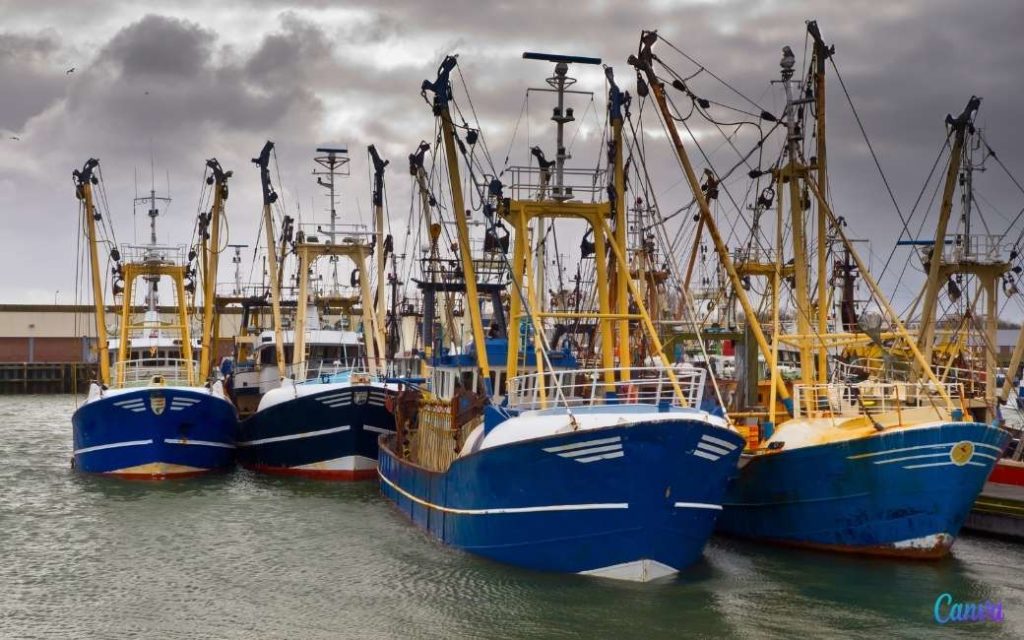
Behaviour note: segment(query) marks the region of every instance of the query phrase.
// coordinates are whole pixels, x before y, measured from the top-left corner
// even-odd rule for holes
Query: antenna
[[[335,147],[317,147],[314,161],[325,170],[314,169],[313,174],[317,179],[317,184],[328,190],[330,219],[328,234],[330,244],[336,243],[337,204],[336,195],[335,179],[339,176],[348,176],[350,172],[348,151],[346,146],[339,146]],[[332,265],[332,280],[333,294],[337,295],[339,286],[337,268],[338,256],[331,256],[330,261]]]
[[[241,250],[250,246],[246,244],[228,244],[227,247],[234,249],[234,255],[232,258],[232,262],[235,266],[235,271],[234,278],[235,284],[233,292],[234,296],[242,296],[242,286],[241,265],[242,261]]]
[[[576,83],[576,79],[567,75],[570,63],[598,65],[602,62],[600,58],[531,52],[524,52],[521,56],[525,59],[546,61],[555,63],[554,76],[547,78],[547,83],[557,92],[557,103],[551,119],[556,123],[555,183],[552,189],[552,196],[555,200],[564,201],[571,199],[571,190],[564,189],[564,171],[565,161],[569,158],[564,145],[564,124],[575,121],[573,109],[565,107],[564,103],[566,90]]]

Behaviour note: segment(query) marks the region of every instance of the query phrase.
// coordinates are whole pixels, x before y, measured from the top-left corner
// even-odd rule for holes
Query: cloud
[[[533,93],[524,101],[525,87],[542,85],[551,65],[519,58],[526,49],[599,56],[615,67],[620,86],[633,91],[633,80],[624,58],[636,49],[640,28],[658,28],[664,37],[774,114],[783,109],[776,79],[781,45],[790,44],[804,64],[804,20],[817,17],[826,39],[837,46],[836,63],[906,216],[944,139],[944,114],[959,111],[972,93],[984,96],[980,120],[1007,166],[1024,173],[1024,131],[1016,126],[1019,74],[1024,58],[1015,30],[1023,10],[1011,0],[987,2],[984,11],[949,0],[879,4],[864,0],[822,6],[818,3],[728,0],[717,3],[659,0],[643,3],[594,2],[561,6],[546,0],[425,2],[420,0],[255,2],[232,0],[210,7],[193,0],[169,0],[155,12],[130,3],[79,3],[64,13],[30,2],[5,4],[6,33],[0,35],[0,128],[19,133],[20,143],[0,146],[1,203],[20,210],[11,227],[32,247],[42,221],[63,223],[62,234],[48,236],[73,248],[74,199],[64,176],[92,155],[102,158],[113,217],[129,229],[136,166],[148,182],[151,151],[159,174],[169,171],[176,201],[163,227],[177,239],[189,236],[204,158],[215,156],[236,173],[229,205],[233,241],[253,242],[259,207],[259,181],[249,162],[267,137],[277,141],[284,201],[308,219],[325,204],[310,175],[313,149],[322,144],[348,143],[352,156],[352,175],[343,185],[342,213],[346,221],[369,220],[369,183],[363,149],[374,142],[392,161],[388,174],[393,223],[405,219],[412,195],[403,160],[421,139],[433,139],[435,122],[419,94],[420,81],[433,76],[444,53],[460,53],[459,92],[464,78],[473,99],[459,102],[468,121],[478,117],[499,172],[509,151],[512,163],[526,163],[529,144],[541,144],[552,154],[549,95]],[[836,76],[829,77],[829,141],[833,199],[856,235],[873,239],[872,252],[884,260],[901,228]],[[604,122],[604,88],[601,70],[576,66],[577,88],[596,92],[594,101],[578,96],[577,118],[593,132],[575,139],[574,164],[592,167],[600,150],[600,129]],[[669,212],[689,199],[649,104],[644,113],[651,179]],[[1019,210],[1020,194],[992,169],[978,180],[992,206],[984,210],[994,228]],[[40,269],[37,282],[5,282],[0,295],[15,300],[23,287],[68,289],[68,263]],[[732,166],[738,159],[712,125],[698,126],[701,146],[718,168]],[[726,186],[741,209],[734,211],[723,194],[723,216],[741,228],[751,196],[742,170]],[[703,97],[753,110],[752,106],[705,73],[690,81]],[[668,46],[658,45],[665,59],[687,75],[700,69]],[[715,106],[711,112],[723,120],[738,114]],[[11,271],[17,262],[0,257],[0,268]],[[776,145],[766,149],[761,165],[772,161]],[[54,32],[33,30],[32,24],[53,24]],[[66,60],[74,60],[75,74],[63,75]],[[906,277],[903,288],[912,292],[917,281]],[[750,143],[745,130],[734,144]]]

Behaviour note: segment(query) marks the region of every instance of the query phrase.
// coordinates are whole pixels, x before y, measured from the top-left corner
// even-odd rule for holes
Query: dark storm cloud
[[[1024,21],[1019,3],[1001,0],[977,4],[949,0],[888,3],[858,0],[830,4],[760,0],[553,3],[548,0],[423,2],[418,0],[257,2],[231,0],[212,6],[190,0],[164,3],[149,16],[133,4],[72,3],[64,10],[0,0],[1,11],[18,30],[0,37],[0,79],[17,90],[0,92],[0,126],[21,135],[20,148],[0,147],[0,186],[0,204],[34,211],[36,220],[68,216],[74,206],[69,192],[53,190],[49,175],[57,168],[64,173],[90,155],[101,155],[109,177],[114,209],[124,209],[132,194],[132,168],[148,163],[151,139],[157,162],[174,176],[181,201],[190,202],[199,185],[183,184],[213,154],[236,173],[231,205],[239,241],[250,241],[258,204],[258,184],[248,161],[267,137],[277,140],[284,194],[308,216],[315,190],[309,178],[311,149],[326,142],[348,143],[353,155],[353,176],[345,185],[345,215],[366,207],[365,146],[375,142],[392,160],[389,175],[393,219],[405,216],[409,182],[400,167],[420,139],[433,137],[433,118],[418,93],[421,80],[432,77],[443,54],[455,51],[496,162],[500,164],[518,122],[512,162],[524,162],[526,136],[546,146],[551,107],[532,97],[522,123],[523,89],[543,83],[550,65],[520,59],[524,49],[600,56],[615,67],[620,86],[634,90],[624,58],[636,49],[640,28],[653,28],[770,111],[781,112],[779,92],[768,84],[777,77],[781,45],[791,45],[803,64],[805,19],[817,17],[827,40],[837,45],[836,61],[906,215],[944,138],[944,114],[959,111],[972,93],[984,96],[980,120],[1004,162],[1024,174],[1024,130],[1016,125],[1024,56],[1016,31]],[[883,259],[902,228],[835,77],[829,76],[829,136],[833,199],[856,233],[873,239],[872,251]],[[652,176],[664,209],[671,210],[689,199],[663,140],[651,136]],[[576,68],[582,86],[598,93],[589,121],[597,127],[604,121],[601,70]],[[702,144],[718,168],[730,167],[737,157],[707,124]],[[992,169],[989,201],[1014,215],[1021,200]],[[706,75],[693,80],[694,87],[722,102],[752,108]],[[600,134],[577,142],[577,162],[592,166]],[[62,67],[70,46],[89,53],[74,57],[79,70],[65,79]],[[697,69],[662,44],[660,53],[683,72]],[[746,186],[741,171],[728,186],[742,208]],[[39,28],[50,24],[80,38],[68,44]],[[58,265],[47,278],[59,281],[68,265]],[[184,213],[175,230],[184,234],[189,223]],[[648,132],[658,132],[659,124],[648,118]]]
[[[118,63],[125,78],[172,76],[190,79],[200,74],[209,62],[212,48],[216,39],[216,34],[193,23],[150,14],[134,25],[117,33],[101,53],[101,60],[108,59]]]
[[[0,33],[0,130],[19,131],[30,117],[42,111],[62,94],[65,80],[64,70],[58,68],[60,62],[56,59],[59,45],[56,33],[27,34]]]

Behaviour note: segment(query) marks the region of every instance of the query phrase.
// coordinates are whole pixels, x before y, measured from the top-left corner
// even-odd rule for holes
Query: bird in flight
[[[65,71],[66,75],[73,73],[76,69],[75,67],[72,67],[70,68]]]
[[[15,136],[10,136],[10,139],[15,141],[19,141],[20,139],[19,137]]]

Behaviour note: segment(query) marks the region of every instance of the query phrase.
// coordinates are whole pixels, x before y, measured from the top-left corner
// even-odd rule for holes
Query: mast
[[[805,337],[799,343],[802,383],[808,384],[812,383],[814,366],[811,355],[810,342],[807,337],[812,335],[811,322],[811,308],[809,296],[809,265],[807,260],[804,212],[804,200],[800,188],[801,178],[806,174],[800,158],[800,145],[803,139],[802,127],[797,121],[797,107],[804,103],[805,99],[795,99],[793,93],[793,79],[795,58],[790,48],[785,46],[781,67],[781,78],[787,101],[785,120],[787,131],[787,142],[788,164],[776,172],[779,185],[789,181],[790,193],[790,207],[794,268],[794,289],[796,301],[797,334]]]
[[[807,29],[814,42],[812,64],[814,71],[814,93],[816,122],[816,160],[818,191],[823,199],[827,199],[828,195],[825,106],[826,97],[825,84],[825,61],[834,54],[835,48],[824,43],[816,21],[808,21]],[[826,274],[827,266],[826,225],[826,215],[819,202],[817,209],[817,265],[818,271],[817,304],[817,331],[820,336],[828,332],[828,292]],[[817,381],[825,384],[827,377],[827,346],[822,342],[819,346],[818,352]]]
[[[613,159],[614,219],[614,240],[624,252],[627,246],[627,214],[625,199],[625,177],[623,155],[623,139],[622,134],[624,97],[614,80],[613,69],[609,66],[605,66],[606,78],[609,84],[611,106],[610,115],[612,130]],[[629,370],[632,365],[628,312],[628,284],[626,280],[631,277],[628,267],[615,278],[615,309],[619,317],[617,321],[617,351],[625,380],[629,378]]]
[[[420,198],[425,227],[429,240],[428,257],[426,261],[429,283],[434,284],[437,278],[435,266],[438,259],[437,239],[441,228],[433,223],[431,209],[437,204],[430,192],[427,173],[424,167],[425,152],[431,148],[429,143],[422,141],[415,152],[409,155],[409,169],[415,180]],[[427,375],[427,364],[433,361],[435,315],[435,292],[431,290],[424,298],[422,327],[423,355],[421,362],[421,374]]]
[[[954,139],[947,169],[940,212],[928,266],[928,277],[924,297],[919,335],[918,346],[927,362],[931,362],[935,329],[935,314],[941,282],[940,272],[942,268],[945,238],[953,203],[953,196],[962,159],[964,143],[968,127],[973,127],[972,120],[980,105],[980,98],[972,96],[964,110],[956,119],[947,114],[946,123],[953,128]]]
[[[489,386],[490,369],[485,344],[485,336],[482,323],[476,277],[472,256],[465,208],[461,188],[461,181],[456,148],[456,137],[449,109],[451,94],[450,73],[456,63],[456,57],[448,55],[439,67],[436,80],[432,83],[426,80],[421,84],[424,96],[428,90],[434,92],[433,109],[435,115],[441,118],[442,133],[446,156],[453,210],[457,225],[459,249],[466,289],[466,306],[470,316],[477,360],[485,385]]]
[[[99,181],[93,174],[93,170],[99,163],[98,159],[90,158],[84,165],[81,171],[73,171],[77,198],[83,202],[83,216],[88,236],[95,319],[97,340],[97,351],[99,366],[99,383],[105,386],[110,384],[110,368],[109,355],[107,351],[108,345],[102,282],[98,257],[98,241],[96,222],[101,215],[96,211],[91,187]]]
[[[267,141],[260,153],[259,157],[251,160],[260,170],[263,205],[263,223],[267,248],[267,262],[269,269],[272,310],[275,339],[276,360],[280,376],[283,377],[287,364],[284,352],[284,343],[280,309],[280,295],[281,283],[278,273],[279,268],[274,233],[274,224],[271,206],[277,201],[278,195],[271,184],[269,170],[269,158],[274,146],[273,142]]]
[[[390,161],[381,159],[374,145],[369,145],[368,150],[373,166],[373,185],[372,200],[375,217],[375,238],[374,251],[376,262],[377,287],[374,307],[376,322],[374,329],[374,337],[377,341],[376,355],[378,359],[387,357],[387,345],[384,328],[386,321],[386,258],[384,218],[384,171]]]
[[[657,40],[657,31],[642,31],[639,56],[630,56],[628,62],[638,70],[638,92],[644,96],[646,86],[653,93],[663,122],[670,135],[677,156],[698,206],[701,218],[712,239],[719,260],[725,268],[734,291],[743,309],[747,322],[770,369],[776,368],[777,363],[741,281],[706,199],[685,149],[667,102],[663,84],[654,71],[652,46]],[[787,401],[790,395],[780,377],[776,382],[778,394],[789,407],[792,403]]]
[[[212,173],[212,179],[214,187],[213,200],[209,218],[211,228],[209,243],[204,243],[204,248],[207,254],[203,261],[207,269],[204,273],[203,295],[204,301],[202,343],[200,367],[200,381],[208,380],[213,366],[215,344],[213,342],[215,315],[216,282],[220,250],[219,237],[221,218],[224,213],[224,204],[228,197],[228,180],[234,173],[230,171],[224,172],[216,158],[207,160],[206,164]]]

